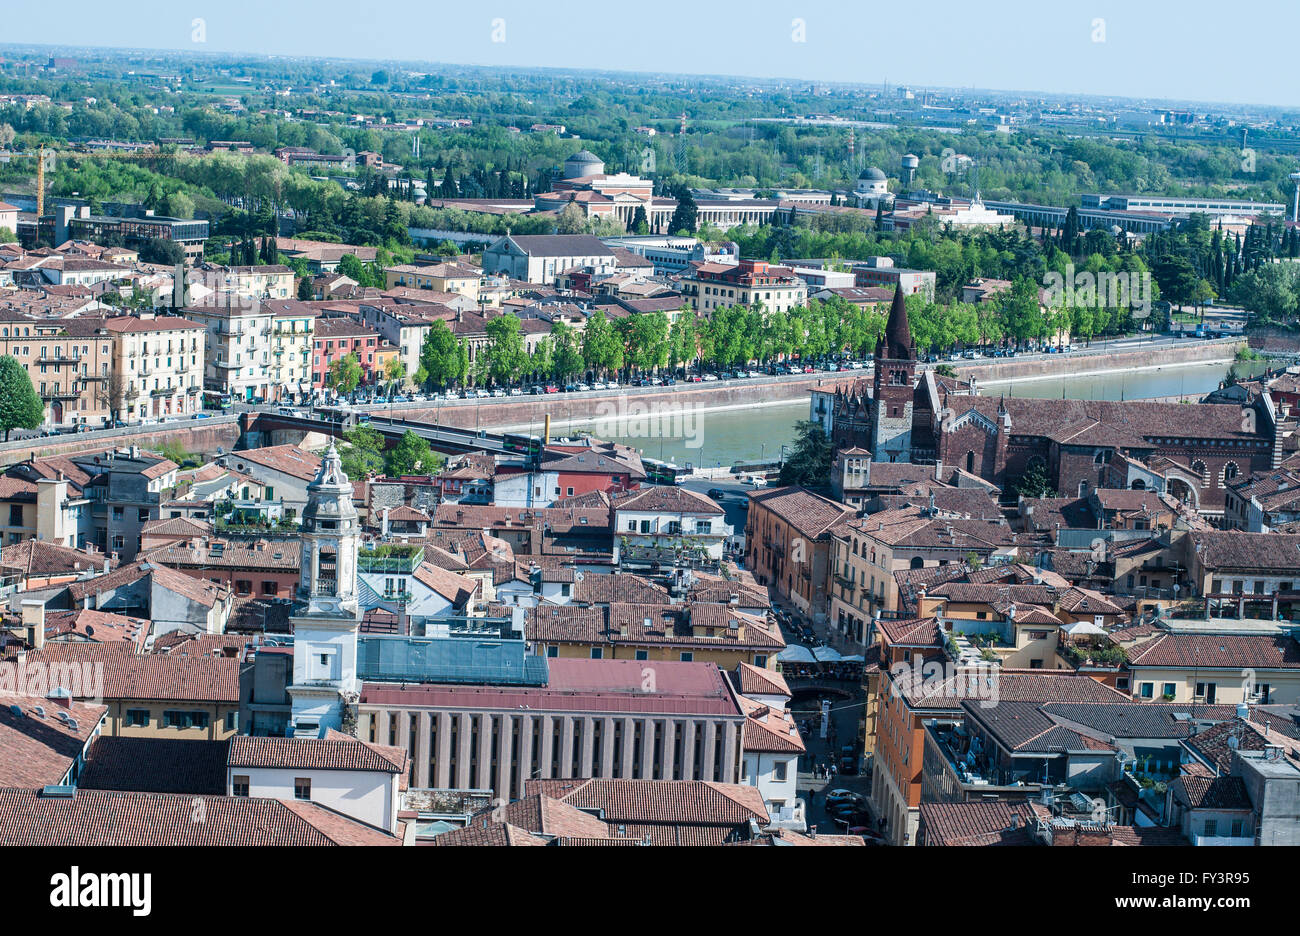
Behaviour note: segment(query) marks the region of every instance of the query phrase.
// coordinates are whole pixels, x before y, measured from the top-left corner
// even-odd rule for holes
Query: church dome
[[[886,176],[879,168],[873,167],[868,167],[861,172],[858,178],[861,180],[878,181],[886,181]]]
[[[604,162],[599,157],[584,148],[566,159],[564,165],[564,179],[579,179],[604,173]]]

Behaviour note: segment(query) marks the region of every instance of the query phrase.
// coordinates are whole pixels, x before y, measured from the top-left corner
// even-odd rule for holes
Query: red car
[[[553,394],[559,392],[558,387],[554,385],[547,385],[544,392],[548,394]]]

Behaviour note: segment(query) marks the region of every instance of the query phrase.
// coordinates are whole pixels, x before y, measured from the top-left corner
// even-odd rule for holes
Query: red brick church
[[[1280,418],[1267,393],[1249,405],[1134,401],[1097,401],[986,397],[975,394],[969,384],[936,375],[931,368],[919,369],[901,290],[895,294],[885,331],[877,344],[873,375],[830,393],[814,391],[812,418],[827,428],[837,450],[859,447],[870,451],[874,461],[934,464],[941,470],[958,468],[1014,492],[1016,480],[1038,465],[1061,496],[1082,496],[1099,487],[1167,491],[1211,518],[1223,512],[1225,484],[1240,475],[1276,467],[1282,456]]]

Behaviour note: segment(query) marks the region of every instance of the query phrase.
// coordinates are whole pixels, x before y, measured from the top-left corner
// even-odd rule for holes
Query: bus
[[[643,456],[642,459],[643,467],[646,473],[646,483],[660,485],[676,485],[681,484],[689,473],[688,469],[682,468],[670,462]]]
[[[505,434],[503,438],[503,444],[506,452],[523,455],[532,458],[537,458],[541,456],[543,447],[541,438],[534,436],[511,434]]]
[[[229,394],[221,391],[213,390],[203,390],[203,408],[206,410],[229,410],[232,406],[232,401]]]

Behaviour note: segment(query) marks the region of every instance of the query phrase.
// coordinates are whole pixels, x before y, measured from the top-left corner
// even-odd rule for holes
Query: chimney
[[[21,603],[21,619],[27,630],[28,636],[28,642],[35,650],[43,647],[45,639],[45,603],[38,599],[23,599]]]

